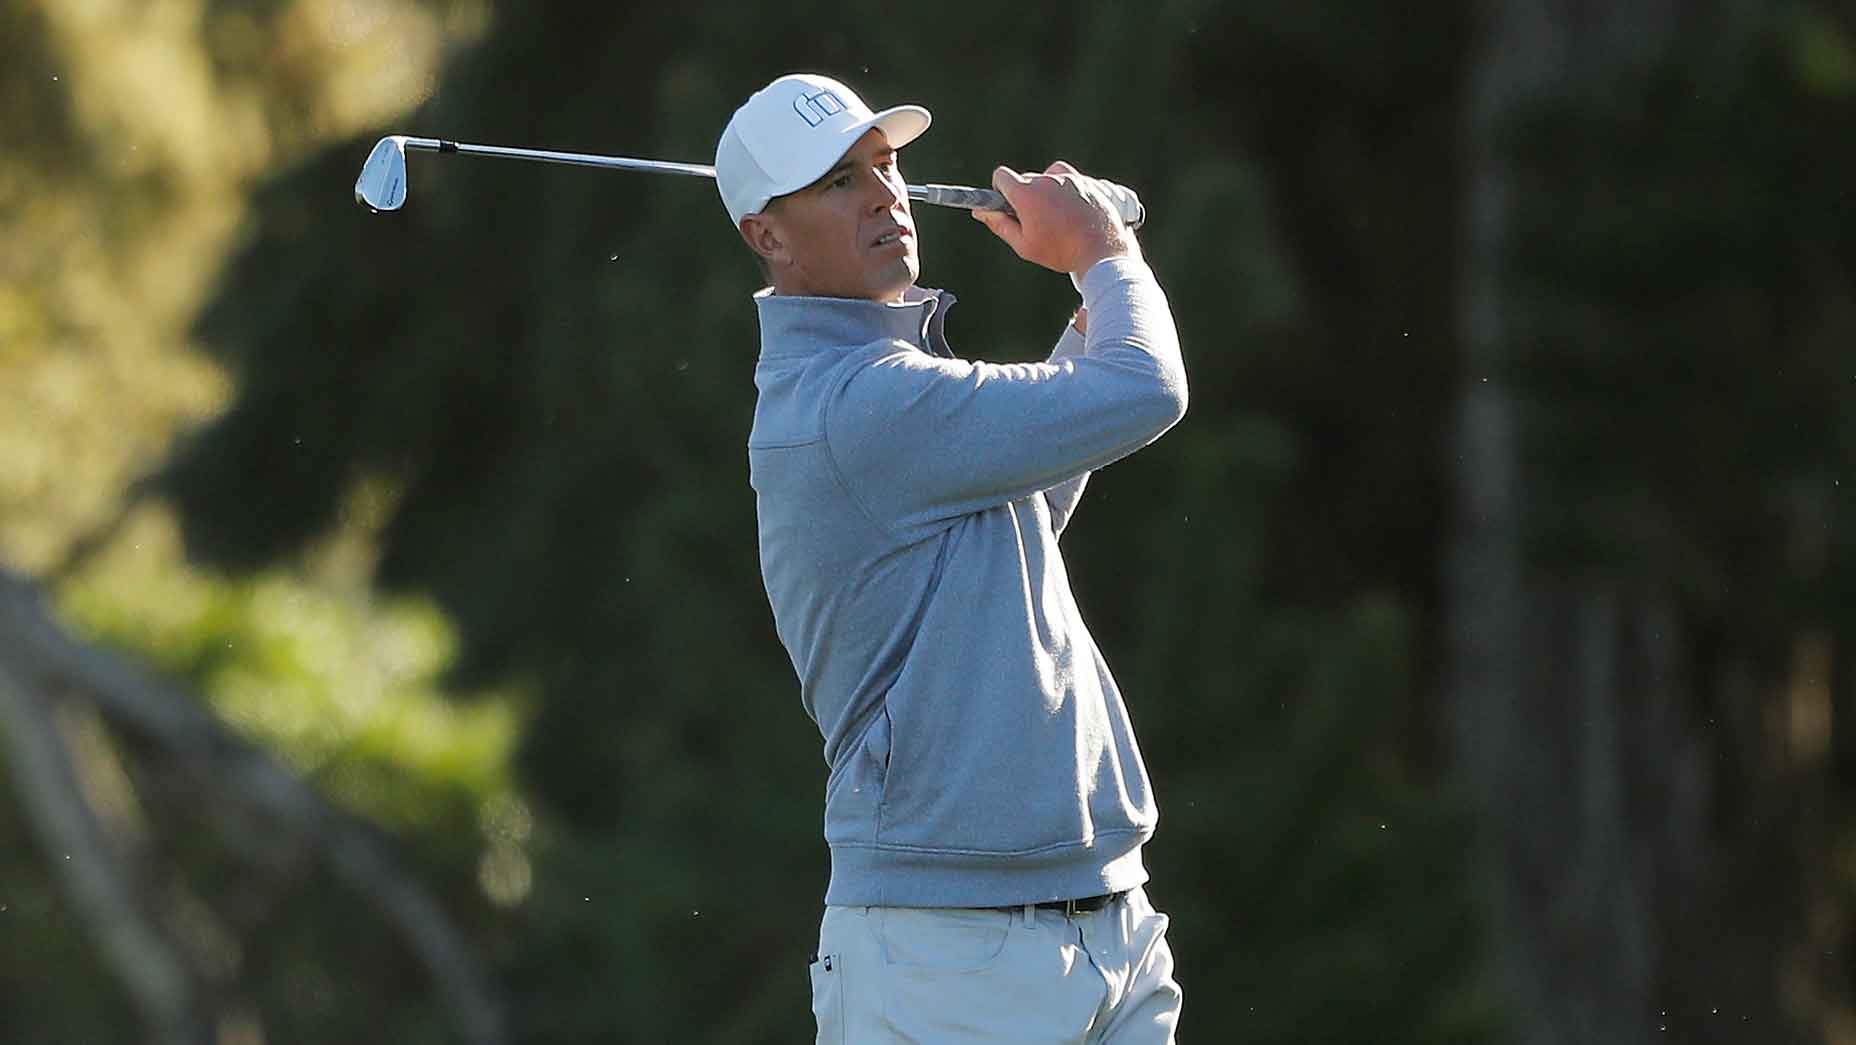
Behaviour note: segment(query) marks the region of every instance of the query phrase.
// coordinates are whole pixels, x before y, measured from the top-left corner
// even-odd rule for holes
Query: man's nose
[[[872,202],[873,210],[886,210],[906,198],[906,189],[898,180],[877,172],[872,180],[877,183],[877,191]]]

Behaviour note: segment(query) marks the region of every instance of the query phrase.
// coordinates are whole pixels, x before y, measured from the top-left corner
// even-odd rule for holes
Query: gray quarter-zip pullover
[[[902,303],[758,294],[762,339],[748,461],[757,500],[762,570],[777,629],[798,674],[804,707],[822,731],[827,764],[824,829],[832,857],[827,904],[946,907],[1002,906],[1120,891],[1147,881],[1139,850],[1155,829],[1157,811],[1126,707],[1073,599],[1058,542],[1090,472],[1147,445],[1182,417],[1188,397],[1177,337],[1166,299],[1144,261],[1116,257],[1093,266],[1080,283],[1089,317],[1087,338],[1068,328],[1047,362],[1000,365],[956,359],[942,332],[952,294],[912,288]]]

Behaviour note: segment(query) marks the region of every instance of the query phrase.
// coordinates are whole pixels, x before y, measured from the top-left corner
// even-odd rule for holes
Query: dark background
[[[375,217],[348,199],[371,142],[385,132],[705,162],[732,108],[768,79],[800,68],[845,78],[873,105],[924,103],[936,123],[901,159],[910,180],[984,184],[994,163],[1037,169],[1057,157],[1140,190],[1151,215],[1141,241],[1174,306],[1193,384],[1189,417],[1157,445],[1098,474],[1064,545],[1080,603],[1127,696],[1163,811],[1147,860],[1187,994],[1182,1038],[1197,1042],[1847,1042],[1856,1031],[1850,949],[1856,906],[1856,568],[1846,476],[1856,482],[1855,14],[1835,2],[1511,0],[1395,6],[1315,2],[996,5],[972,12],[844,5],[209,2],[89,8],[0,0],[0,215],[0,374],[3,555],[74,631],[183,691],[380,837],[454,924],[514,1042],[809,1041],[805,974],[825,879],[822,758],[760,588],[746,463],[758,274],[706,182],[413,154],[407,208]],[[120,783],[74,791],[102,813],[189,990],[181,1030],[158,1030],[103,917],[76,892],[15,739],[0,814],[0,1037],[8,1041],[443,1042],[467,1036],[423,953],[324,861],[238,844],[192,795],[155,786],[168,760],[99,704],[45,689],[86,779]],[[1040,358],[1075,303],[1066,280],[1024,264],[961,213],[920,209],[924,282],[961,296],[948,331],[958,352],[996,360]]]

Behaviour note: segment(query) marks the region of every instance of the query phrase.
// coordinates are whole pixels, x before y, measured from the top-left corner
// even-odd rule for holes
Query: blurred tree
[[[1492,7],[1471,116],[1471,262],[1462,305],[1466,355],[1459,428],[1462,528],[1454,565],[1456,753],[1487,826],[1502,962],[1520,1041],[1833,1040],[1850,1015],[1850,971],[1831,912],[1849,910],[1847,877],[1823,870],[1847,842],[1827,811],[1833,691],[1848,708],[1850,546],[1838,522],[1839,474],[1850,462],[1848,328],[1856,248],[1832,142],[1847,154],[1852,94],[1810,74],[1852,65],[1836,5],[1664,3],[1593,12],[1522,1]]]
[[[1678,682],[1664,670],[1674,637],[1647,622],[1661,607],[1637,603],[1603,584],[1561,584],[1534,569],[1521,542],[1523,527],[1544,494],[1519,463],[1521,422],[1507,367],[1525,333],[1508,267],[1520,188],[1502,136],[1524,106],[1560,97],[1662,57],[1674,29],[1675,5],[1609,11],[1594,17],[1535,0],[1504,0],[1488,7],[1467,103],[1467,272],[1460,309],[1467,373],[1462,381],[1457,450],[1460,518],[1451,575],[1452,667],[1450,712],[1456,760],[1483,814],[1503,983],[1516,1002],[1515,1029],[1520,1042],[1646,1041],[1654,1022],[1646,1002],[1660,964],[1645,849],[1627,843],[1638,831],[1625,794],[1626,760],[1640,741],[1619,722],[1624,687],[1648,685],[1653,704],[1668,705],[1656,688]],[[1679,788],[1643,813],[1673,820],[1671,834],[1683,844],[1695,840],[1698,798],[1691,788]],[[1679,745],[1687,726],[1679,710],[1674,720],[1641,741]]]
[[[413,876],[450,908],[481,914],[480,856],[512,847],[489,839],[479,811],[514,803],[506,767],[517,716],[505,694],[484,694],[473,709],[454,708],[433,694],[450,632],[437,614],[406,602],[385,607],[368,594],[368,488],[345,499],[340,531],[261,577],[215,579],[185,565],[168,515],[135,485],[181,428],[224,408],[225,375],[196,350],[187,329],[232,246],[253,177],[421,98],[443,47],[473,34],[472,3],[377,3],[359,20],[352,6],[313,0],[260,4],[0,1],[0,285],[0,561],[59,580],[59,609],[86,632],[184,679],[241,739],[262,743],[329,803],[393,827]],[[193,806],[216,785],[234,789],[249,779],[189,780],[197,767],[92,709],[69,677],[10,690],[21,715],[7,731],[1,836],[21,842],[0,849],[0,1008],[8,1042],[122,1041],[160,1036],[160,1018],[135,1031],[136,975],[158,978],[161,962],[109,964],[111,935],[137,926],[105,917],[73,888],[78,853],[33,843],[34,758],[57,760],[32,701],[46,700],[85,788],[104,781],[106,842],[136,856],[126,895],[146,902],[147,940],[167,936],[191,977],[186,1019],[223,1016],[213,1032],[284,1040],[362,1040],[375,1031],[411,1041],[446,1035],[460,1009],[436,1001],[418,957],[321,862],[328,837],[266,849],[276,835],[243,836]],[[0,648],[12,671],[27,648],[9,627]],[[63,794],[69,810],[97,796]]]

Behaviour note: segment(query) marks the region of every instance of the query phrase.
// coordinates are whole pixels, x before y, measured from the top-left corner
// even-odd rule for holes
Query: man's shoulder
[[[756,363],[756,382],[763,397],[770,395],[827,398],[839,392],[855,378],[887,370],[913,368],[932,364],[937,359],[901,338],[880,337],[870,340],[833,346],[815,345],[811,350],[764,354]]]
[[[764,357],[756,364],[755,379],[758,394],[749,445],[777,445],[824,438],[827,412],[856,377],[897,352],[911,350],[905,342],[876,341],[832,350],[822,347],[810,353]]]

